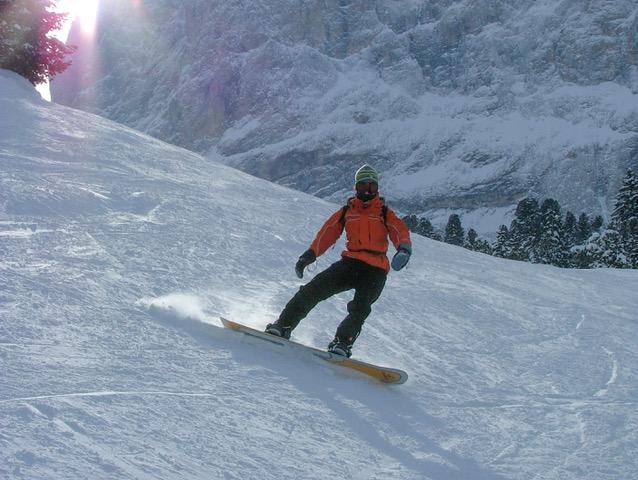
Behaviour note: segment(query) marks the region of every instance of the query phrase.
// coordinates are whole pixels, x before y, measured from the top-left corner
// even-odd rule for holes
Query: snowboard
[[[257,338],[279,345],[305,351],[331,364],[357,371],[371,377],[384,383],[393,384],[401,384],[406,382],[408,378],[408,374],[401,370],[372,364],[351,358],[349,358],[326,351],[321,350],[263,332],[227,319],[219,317],[224,327],[243,333],[252,337]]]

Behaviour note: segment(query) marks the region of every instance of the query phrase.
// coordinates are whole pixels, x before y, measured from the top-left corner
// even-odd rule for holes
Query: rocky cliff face
[[[598,1],[404,0],[300,0],[148,1],[110,0],[100,14],[95,42],[82,38],[78,29],[70,41],[80,46],[72,68],[53,83],[53,100],[98,113],[197,152],[216,151],[230,164],[256,175],[340,202],[350,192],[354,169],[366,161],[381,169],[384,194],[403,212],[424,213],[443,220],[452,210],[465,214],[467,224],[492,232],[524,195],[553,196],[572,210],[607,213],[625,168],[638,163],[638,7],[633,0]]]

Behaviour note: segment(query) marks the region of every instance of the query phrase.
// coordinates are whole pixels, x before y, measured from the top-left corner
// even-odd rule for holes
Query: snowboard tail
[[[401,384],[406,382],[408,377],[407,373],[401,370],[372,364],[351,358],[347,358],[330,352],[321,350],[311,347],[280,337],[275,336],[252,328],[230,320],[220,317],[220,319],[224,327],[273,343],[306,351],[330,363],[357,371],[384,383],[395,384]]]

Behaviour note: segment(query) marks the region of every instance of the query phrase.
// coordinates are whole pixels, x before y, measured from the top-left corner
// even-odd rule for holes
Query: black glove
[[[300,279],[303,278],[303,272],[305,268],[316,260],[316,255],[312,249],[309,249],[303,253],[299,258],[295,266],[295,271],[297,275]]]

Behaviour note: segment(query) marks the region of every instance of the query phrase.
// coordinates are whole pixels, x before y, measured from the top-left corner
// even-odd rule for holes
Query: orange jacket
[[[343,214],[343,207],[331,216],[320,229],[310,247],[318,257],[336,242],[341,235],[345,227],[347,240],[345,249],[341,256],[358,259],[376,267],[389,271],[390,265],[386,255],[388,248],[388,236],[396,248],[403,244],[411,245],[409,230],[405,224],[395,213],[392,209],[387,208],[386,221],[384,225],[383,216],[383,201],[378,196],[368,202],[363,202],[356,198],[351,198],[348,202],[348,208],[344,220],[340,220]]]

